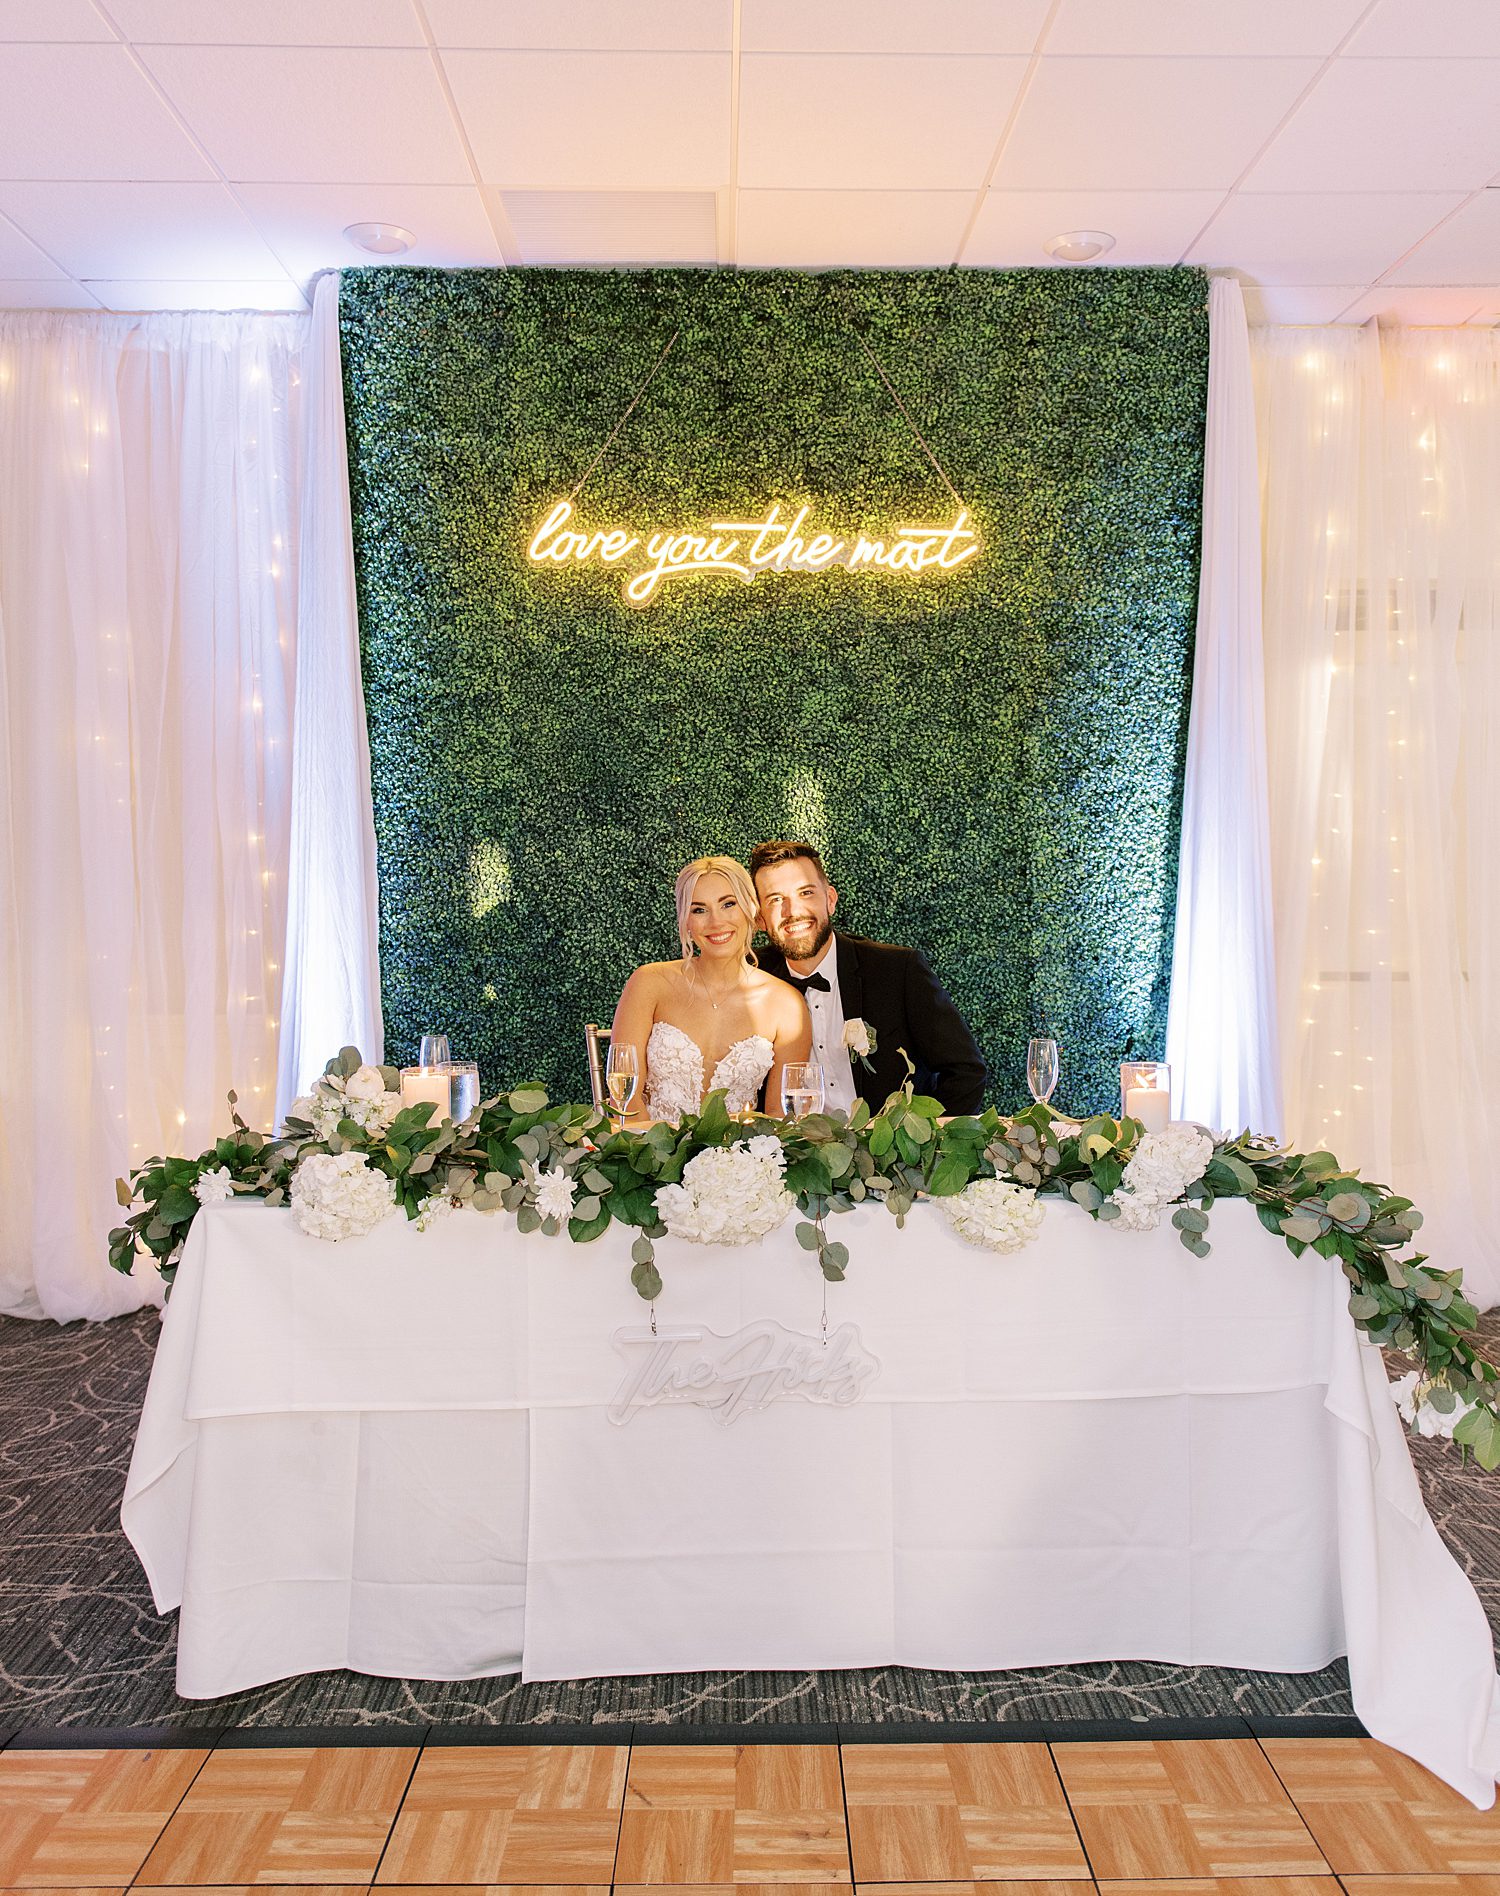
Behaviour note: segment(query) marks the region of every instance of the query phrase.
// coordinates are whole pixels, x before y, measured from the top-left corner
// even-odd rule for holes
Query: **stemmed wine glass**
[[[782,1071],[781,1088],[782,1117],[789,1119],[797,1119],[822,1111],[825,1097],[825,1084],[822,1068],[816,1061],[786,1064]]]
[[[1047,1103],[1057,1084],[1059,1073],[1058,1041],[1050,1037],[1034,1037],[1029,1040],[1027,1058],[1027,1082],[1034,1101],[1041,1105]]]
[[[612,1130],[620,1131],[634,1099],[639,1083],[639,1059],[637,1047],[633,1043],[625,1042],[616,1043],[612,1040],[608,1050],[606,1069],[606,1087],[614,1110]]]

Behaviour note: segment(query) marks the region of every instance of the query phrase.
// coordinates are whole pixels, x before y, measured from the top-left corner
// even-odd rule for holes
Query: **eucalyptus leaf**
[[[662,1292],[662,1280],[654,1262],[649,1259],[636,1261],[631,1273],[631,1281],[639,1296],[645,1301],[654,1301]]]
[[[815,1224],[800,1221],[795,1228],[795,1234],[798,1242],[804,1250],[818,1251],[821,1241],[820,1234]]]

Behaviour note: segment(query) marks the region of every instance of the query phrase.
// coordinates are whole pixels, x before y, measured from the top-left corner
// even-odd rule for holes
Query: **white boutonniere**
[[[877,1038],[875,1031],[866,1021],[857,1018],[847,1022],[844,1027],[843,1046],[869,1071],[873,1071],[870,1055],[876,1050]]]

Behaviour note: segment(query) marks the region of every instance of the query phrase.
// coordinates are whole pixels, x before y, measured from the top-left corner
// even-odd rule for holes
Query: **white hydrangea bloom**
[[[1044,1216],[1044,1208],[1037,1200],[1036,1190],[997,1178],[982,1178],[973,1180],[962,1192],[934,1200],[960,1236],[970,1243],[1005,1253],[1019,1250],[1039,1234]]]
[[[535,1208],[543,1218],[555,1218],[565,1223],[571,1215],[576,1191],[575,1181],[568,1172],[560,1168],[553,1167],[536,1173],[533,1190]]]
[[[1466,1400],[1458,1400],[1451,1411],[1444,1413],[1433,1407],[1424,1395],[1421,1404],[1417,1405],[1417,1391],[1422,1379],[1419,1371],[1412,1370],[1390,1384],[1390,1389],[1404,1422],[1410,1427],[1415,1423],[1418,1433],[1424,1437],[1451,1437],[1456,1427],[1473,1405]]]
[[[1124,1170],[1123,1183],[1129,1191],[1163,1205],[1179,1200],[1187,1186],[1201,1178],[1212,1158],[1214,1149],[1212,1138],[1196,1125],[1184,1122],[1169,1126],[1165,1131],[1145,1133]]]
[[[686,1164],[681,1183],[662,1186],[655,1194],[656,1211],[671,1235],[699,1243],[738,1244],[753,1242],[781,1224],[796,1202],[783,1185],[784,1157],[780,1141],[768,1134],[746,1144],[703,1150]],[[777,1148],[775,1156],[763,1148],[772,1145]]]
[[[347,1152],[339,1154],[315,1154],[303,1160],[293,1175],[289,1202],[295,1222],[306,1234],[334,1241],[367,1233],[393,1210],[395,1203],[394,1181],[369,1167],[363,1153]]]
[[[1121,1231],[1151,1231],[1159,1226],[1162,1210],[1154,1198],[1129,1191],[1123,1188],[1118,1188],[1111,1194],[1109,1202],[1119,1207],[1120,1217],[1110,1221],[1112,1228]]]
[[[312,1122],[318,1105],[312,1095],[303,1095],[294,1100],[288,1112],[288,1119],[293,1118],[306,1122]]]
[[[227,1168],[221,1166],[213,1171],[201,1174],[192,1189],[200,1204],[207,1205],[228,1201],[233,1195],[232,1177]]]
[[[773,1134],[756,1135],[748,1141],[745,1148],[751,1156],[759,1160],[768,1160],[784,1170],[786,1162],[785,1149],[780,1139]]]

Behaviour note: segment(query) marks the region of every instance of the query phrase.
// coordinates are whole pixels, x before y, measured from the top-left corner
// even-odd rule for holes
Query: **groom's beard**
[[[808,962],[819,958],[834,932],[833,918],[826,916],[811,937],[800,931],[796,936],[790,936],[784,931],[769,927],[766,931],[773,945],[789,960]]]

